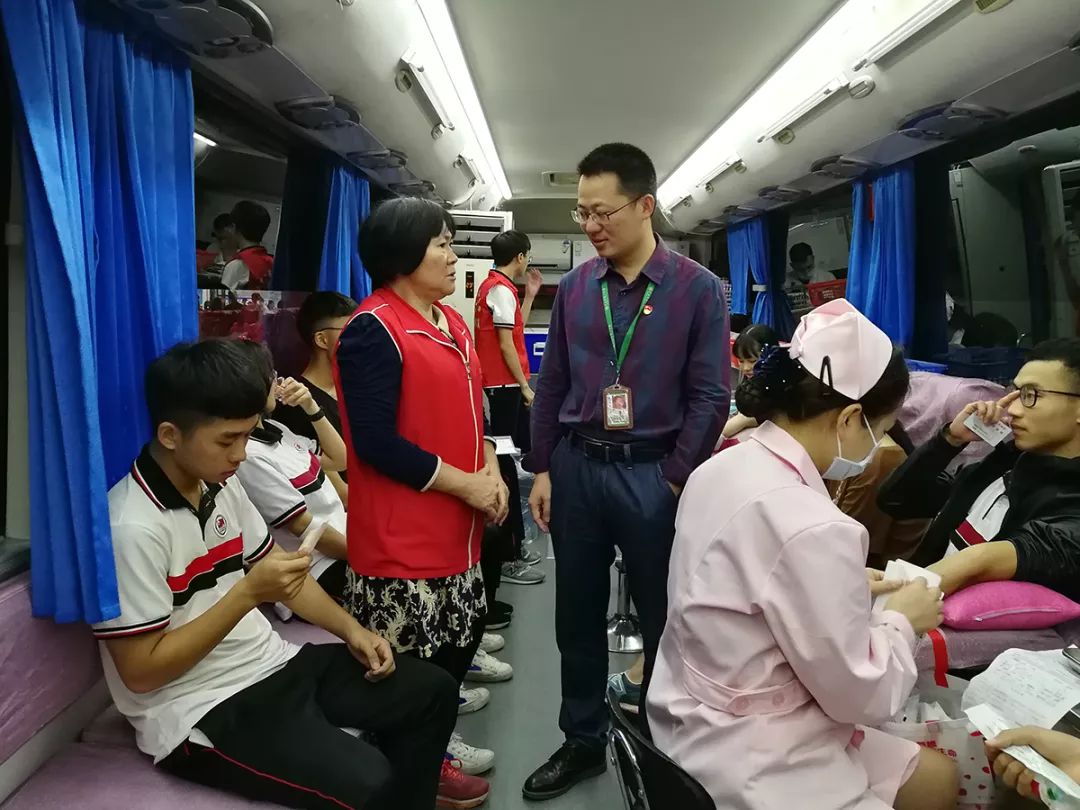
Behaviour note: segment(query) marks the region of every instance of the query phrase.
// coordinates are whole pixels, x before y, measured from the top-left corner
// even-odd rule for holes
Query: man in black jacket
[[[1080,338],[1050,340],[1037,346],[1015,380],[1016,390],[997,402],[972,402],[932,440],[915,451],[879,490],[879,507],[896,519],[934,518],[913,561],[943,576],[942,590],[947,594],[977,582],[1012,579],[1044,585],[1080,602]],[[1004,420],[1012,425],[1013,440],[999,445],[990,456],[952,476],[945,470],[967,444],[980,439],[963,423],[973,414],[990,426]]]

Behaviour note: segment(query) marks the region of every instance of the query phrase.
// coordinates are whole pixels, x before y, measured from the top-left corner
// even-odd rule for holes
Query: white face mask
[[[823,480],[841,481],[861,475],[868,467],[881,442],[874,435],[869,423],[863,414],[863,421],[874,442],[873,446],[862,461],[854,461],[844,458],[838,432],[837,434],[838,454],[822,475]]]

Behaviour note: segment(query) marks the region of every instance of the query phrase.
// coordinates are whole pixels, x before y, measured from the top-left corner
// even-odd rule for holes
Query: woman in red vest
[[[485,522],[503,522],[508,512],[507,489],[500,476],[493,443],[485,441],[480,367],[470,331],[458,313],[438,302],[455,290],[457,258],[450,247],[455,225],[445,210],[436,203],[414,197],[385,201],[363,222],[359,237],[360,256],[376,288],[342,332],[334,358],[343,430],[349,450],[348,546],[349,574],[345,601],[360,623],[386,637],[399,653],[412,654],[442,666],[461,684],[479,646],[486,607],[479,558]]]

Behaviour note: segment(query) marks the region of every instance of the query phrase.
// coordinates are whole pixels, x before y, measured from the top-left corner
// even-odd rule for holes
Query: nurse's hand
[[[942,591],[938,588],[928,586],[924,578],[916,578],[896,591],[886,602],[885,609],[901,613],[908,619],[915,633],[920,635],[938,627],[943,620]]]
[[[885,580],[885,572],[867,567],[866,571],[870,589],[871,595],[875,597],[882,594],[892,593],[902,587],[904,583],[899,580]]]

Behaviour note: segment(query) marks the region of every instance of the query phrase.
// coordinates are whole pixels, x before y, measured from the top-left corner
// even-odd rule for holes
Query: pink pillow
[[[959,630],[1032,630],[1052,627],[1080,616],[1080,605],[1060,594],[1041,585],[1015,581],[997,581],[972,585],[947,597],[943,604],[944,625]]]

